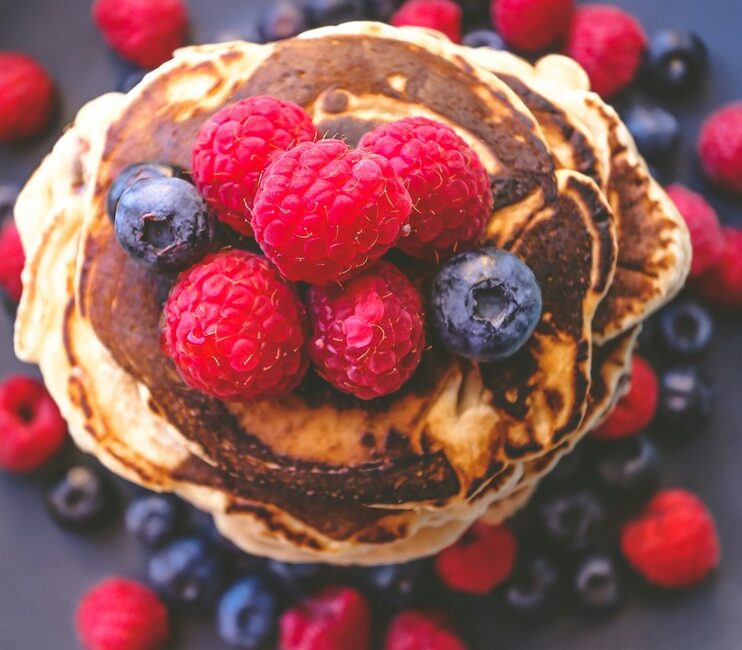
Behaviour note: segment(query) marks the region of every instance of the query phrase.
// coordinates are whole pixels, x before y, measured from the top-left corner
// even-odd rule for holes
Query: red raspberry
[[[56,404],[42,383],[32,378],[21,376],[11,376],[0,382],[0,468],[16,472],[25,472],[37,469],[49,460],[61,447],[65,439],[66,425]]]
[[[724,241],[724,246],[720,260],[712,267],[694,280],[691,285],[694,291],[706,302],[714,307],[725,310],[742,310],[742,229],[724,228],[722,234]]]
[[[11,52],[0,52],[0,142],[11,142],[33,135],[45,127],[49,120],[54,102],[54,86],[51,78],[45,69],[34,59],[21,53]]]
[[[317,133],[310,116],[297,104],[268,96],[255,96],[229,105],[220,110],[202,125],[197,137],[192,156],[193,178],[201,194],[218,213],[220,220],[244,235],[252,236],[252,229],[249,224],[251,211],[261,174],[275,155],[299,143],[316,139]]]
[[[229,249],[210,255],[180,275],[165,304],[164,349],[172,358],[186,383],[207,394],[226,400],[248,400],[280,396],[288,393],[300,382],[308,366],[305,350],[305,334],[308,324],[304,307],[292,287],[285,282],[264,257],[241,250]]]
[[[412,199],[413,209],[410,217],[411,235],[400,240],[399,247],[407,253],[417,257],[437,259],[448,256],[466,245],[474,243],[482,233],[491,213],[494,202],[488,174],[475,151],[448,126],[424,117],[412,117],[381,126],[363,136],[359,145],[387,159],[405,183]]]
[[[622,551],[631,565],[650,583],[668,588],[686,587],[698,582],[708,575],[718,564],[720,559],[720,545],[714,519],[703,503],[692,493],[678,489],[669,489],[656,494],[638,517],[624,524],[621,534]]]
[[[434,612],[413,610],[400,613],[391,621],[386,637],[384,650],[466,650],[466,646],[451,630],[442,617],[436,616]]]
[[[268,258],[272,260],[286,278],[320,285],[348,279],[379,258],[396,243],[408,222],[412,206],[409,194],[390,163],[380,156],[361,150],[351,150],[341,140],[329,139],[313,143],[305,142],[276,157],[266,170],[260,182],[254,205],[252,223],[256,239]]]
[[[369,271],[343,286],[311,287],[307,298],[315,330],[310,345],[310,353],[319,373],[337,389],[366,400],[389,394],[399,389],[412,375],[419,364],[425,345],[424,323],[421,298],[407,277],[389,262],[381,261]]]
[[[170,59],[174,50],[182,46],[185,42],[188,20],[188,13],[185,4],[180,0],[95,0],[92,10],[94,20],[109,45],[123,58],[143,68],[153,68]]]
[[[452,0],[406,0],[392,16],[389,21],[391,25],[398,27],[411,26],[430,28],[441,32],[452,41],[457,43],[461,41],[462,33],[462,8]]]
[[[695,277],[715,264],[721,257],[724,247],[724,240],[716,211],[705,199],[702,195],[698,194],[679,184],[675,184],[666,188],[667,193],[673,201],[684,219],[690,232],[693,252],[690,276]]]
[[[742,101],[729,105],[719,110],[710,116],[703,126],[699,141],[699,153],[703,167],[708,177],[721,188],[737,194],[742,193]]]
[[[351,587],[328,586],[316,595],[306,600],[298,606],[288,610],[280,618],[280,650],[367,650],[370,645],[370,613],[368,605],[362,595]]]
[[[7,294],[9,298],[15,302],[19,302],[22,292],[21,275],[25,261],[25,256],[19,234],[14,221],[10,219],[0,227],[0,286]]]
[[[524,51],[537,51],[543,49],[564,38],[568,31],[574,8],[574,0],[492,0],[491,11],[494,25],[506,43],[515,48]]]
[[[516,539],[507,526],[491,526],[480,522],[473,525],[456,543],[440,552],[435,559],[435,567],[439,578],[449,589],[472,594],[486,594],[504,581],[510,574],[513,568],[517,551]]]
[[[604,440],[628,437],[635,435],[648,426],[654,417],[658,402],[659,386],[656,374],[652,366],[639,355],[635,353],[633,360],[631,381],[629,391],[616,405],[614,409],[606,419],[595,429],[590,433],[593,437]]]
[[[76,627],[78,636],[85,650],[156,650],[164,645],[169,634],[168,612],[154,592],[135,581],[117,577],[113,577],[105,580],[87,592],[80,601],[76,617]]]
[[[610,97],[630,84],[638,72],[647,42],[645,34],[640,24],[633,16],[614,6],[598,4],[580,6],[576,9],[570,27],[565,48],[565,53],[581,64],[589,76],[593,90],[604,97]]]

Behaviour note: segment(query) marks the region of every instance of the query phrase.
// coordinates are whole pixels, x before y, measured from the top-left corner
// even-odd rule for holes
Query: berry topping
[[[384,646],[384,650],[465,650],[466,646],[455,634],[445,620],[445,616],[438,616],[436,612],[432,612],[420,610],[410,610],[398,614],[391,622],[388,629]]]
[[[267,256],[288,280],[300,280],[319,285],[347,280],[380,257],[396,244],[408,223],[412,206],[410,195],[390,163],[382,157],[363,150],[352,150],[341,140],[329,139],[313,143],[305,142],[276,157],[262,177],[255,200],[252,221],[256,239]]]
[[[514,614],[523,618],[539,620],[547,617],[555,610],[558,604],[561,584],[559,572],[556,566],[547,558],[540,556],[528,557],[519,563],[513,577],[507,584],[504,591],[504,601],[509,610]]]
[[[487,47],[497,50],[505,50],[505,44],[501,37],[494,31],[487,29],[476,29],[466,34],[462,40],[463,45],[474,48]]]
[[[244,251],[228,249],[211,255],[181,275],[171,291],[164,307],[165,321],[163,336],[164,349],[171,357],[186,383],[207,394],[226,400],[248,400],[283,396],[297,386],[306,371],[308,363],[304,350],[305,336],[308,326],[305,310],[294,289],[285,282],[264,257]]]
[[[277,631],[277,623],[278,609],[277,600],[268,581],[259,575],[239,579],[220,598],[217,611],[217,626],[219,635],[228,645],[255,650],[260,650],[272,647]]]
[[[153,68],[170,59],[173,51],[184,44],[188,23],[188,15],[186,7],[182,0],[158,0],[154,3],[150,0],[95,0],[92,10],[94,20],[109,45],[123,58],[143,68]]]
[[[574,0],[492,0],[491,7],[492,17],[495,27],[509,45],[516,49],[528,52],[541,50],[563,39],[568,30],[574,7]]]
[[[329,586],[299,605],[284,612],[280,620],[280,650],[367,650],[370,646],[370,613],[369,608],[363,596],[352,588],[335,586]]]
[[[0,52],[0,142],[10,142],[22,139],[37,133],[47,125],[51,114],[54,102],[54,88],[52,80],[46,70],[34,59],[24,54],[13,52]]]
[[[304,0],[304,7],[310,26],[335,25],[351,21],[364,20],[366,16],[365,4],[364,0]]]
[[[691,358],[700,355],[708,350],[712,341],[714,332],[714,321],[707,309],[697,302],[687,299],[681,299],[672,303],[660,313],[659,320],[661,337],[664,347],[673,354],[679,357]]]
[[[84,531],[92,529],[106,522],[116,512],[117,496],[112,484],[102,472],[83,465],[75,465],[68,469],[64,474],[49,490],[46,497],[46,504],[50,514],[59,524],[71,530]]]
[[[633,16],[616,7],[603,4],[589,4],[578,7],[574,14],[565,45],[565,53],[577,61],[586,71],[590,79],[593,90],[604,97],[610,97],[630,84],[639,70],[646,45],[646,37],[640,24]]]
[[[643,358],[635,354],[633,360],[633,368],[629,392],[619,400],[614,409],[608,416],[591,434],[594,438],[605,439],[621,438],[634,435],[648,426],[654,417],[658,400],[658,381],[654,370]]]
[[[484,248],[456,255],[441,266],[431,289],[432,320],[441,342],[456,354],[479,361],[491,361],[511,356],[521,348],[531,336],[539,321],[542,310],[541,291],[536,279],[529,267],[510,252],[493,248]]]
[[[171,496],[155,494],[149,494],[136,498],[131,501],[126,510],[125,517],[126,530],[148,547],[156,547],[173,538],[178,532],[183,516],[181,503]]]
[[[550,495],[539,504],[538,510],[543,530],[548,538],[556,545],[559,550],[569,553],[584,551],[595,541],[598,532],[605,520],[606,514],[603,505],[595,495],[585,490],[560,494]]]
[[[481,523],[475,523],[456,543],[440,552],[435,559],[435,566],[439,579],[448,587],[457,591],[473,594],[486,594],[507,579],[513,569],[517,549],[516,538],[507,526],[491,526]]]
[[[225,106],[201,126],[192,153],[193,178],[199,190],[207,202],[218,214],[220,220],[242,234],[252,236],[250,224],[252,208],[261,175],[269,163],[276,155],[299,143],[316,140],[317,133],[310,116],[297,104],[268,96],[256,96]]]
[[[723,228],[722,233],[724,240],[724,246],[721,257],[717,263],[695,279],[692,284],[693,291],[705,302],[713,307],[724,310],[742,310],[742,229],[736,228]]]
[[[692,493],[677,488],[658,493],[637,518],[626,523],[621,532],[621,547],[629,563],[650,583],[667,588],[687,587],[700,581],[718,565],[720,557],[720,545],[715,523],[712,516],[703,503]]]
[[[114,222],[117,207],[123,193],[136,183],[143,180],[167,178],[171,177],[182,178],[184,174],[183,170],[176,166],[165,163],[149,162],[130,164],[118,175],[109,188],[106,204],[108,217]]]
[[[708,118],[702,129],[699,141],[699,153],[702,165],[709,179],[721,188],[736,194],[742,193],[742,101],[727,106],[717,111]]]
[[[452,0],[406,0],[398,10],[393,13],[389,21],[395,27],[412,26],[422,27],[437,30],[446,36],[452,41],[457,43],[461,41],[462,25],[462,8]]]
[[[670,159],[677,149],[680,138],[680,127],[676,118],[669,112],[659,107],[653,107],[635,106],[626,112],[624,116],[625,123],[632,135],[639,151],[649,162],[660,163]]]
[[[367,577],[370,588],[375,596],[382,602],[395,609],[401,609],[417,605],[427,598],[433,589],[433,575],[430,562],[426,560],[418,560],[402,564],[376,566],[368,570]]]
[[[599,485],[608,495],[621,501],[645,499],[657,490],[661,476],[662,459],[656,446],[647,435],[640,435],[615,441],[608,444],[601,444],[597,451],[595,470]]]
[[[672,199],[685,221],[690,233],[692,248],[692,264],[690,274],[691,278],[697,276],[717,263],[721,258],[724,247],[724,238],[717,214],[713,207],[700,195],[679,184],[675,184],[666,188],[668,196]]]
[[[154,592],[137,582],[119,577],[113,577],[105,580],[87,592],[80,601],[76,615],[76,626],[78,637],[85,650],[157,650],[163,647],[169,635],[168,611]]]
[[[672,436],[697,433],[703,430],[713,415],[715,404],[715,392],[710,380],[703,373],[693,366],[674,366],[664,371],[660,376],[660,396],[657,416],[659,422],[667,433]]]
[[[310,354],[320,375],[339,390],[367,400],[389,394],[399,389],[411,376],[419,364],[425,345],[425,333],[421,299],[416,289],[404,274],[390,263],[381,261],[363,275],[343,285],[309,288],[308,299],[314,330],[310,344]]]
[[[289,599],[301,600],[308,592],[317,586],[324,574],[325,565],[314,563],[287,563],[274,560],[269,560],[268,565],[268,570],[281,590]]]
[[[407,187],[413,204],[410,220],[411,233],[399,241],[399,247],[408,254],[424,258],[439,259],[471,245],[480,237],[491,214],[494,201],[488,174],[475,151],[448,126],[424,117],[412,117],[383,125],[364,135],[359,145],[387,159]]]
[[[12,302],[17,303],[21,298],[23,287],[21,277],[25,261],[25,254],[17,228],[12,218],[0,223],[0,287]]]
[[[708,55],[706,46],[696,34],[675,29],[663,29],[651,35],[645,60],[643,72],[648,90],[665,94],[681,94],[698,87],[705,78],[708,68]]]
[[[573,586],[579,605],[583,611],[595,614],[603,614],[615,611],[621,606],[624,596],[615,561],[612,557],[602,554],[592,554],[582,559],[576,567],[573,578]]]
[[[305,13],[297,3],[290,0],[281,0],[271,4],[260,15],[257,28],[260,39],[264,42],[272,42],[292,37],[306,30],[308,26]]]
[[[48,461],[61,447],[65,439],[66,425],[56,404],[42,383],[30,378],[21,376],[11,376],[0,382],[0,468],[16,472],[34,471]]]

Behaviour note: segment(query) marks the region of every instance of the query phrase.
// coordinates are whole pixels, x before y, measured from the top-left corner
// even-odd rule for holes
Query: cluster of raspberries
[[[395,247],[416,258],[438,261],[477,242],[494,207],[488,174],[474,150],[448,126],[419,116],[384,125],[365,135],[356,149],[337,139],[321,139],[309,115],[294,103],[262,95],[239,101],[218,111],[200,129],[192,153],[192,175],[197,188],[222,222],[245,237],[254,236],[264,255],[230,247],[210,255],[180,275],[166,302],[163,348],[191,387],[224,400],[246,400],[284,396],[300,383],[311,360],[319,374],[337,389],[366,400],[397,391],[417,368],[425,346],[423,307],[419,292],[403,272],[381,257]]]

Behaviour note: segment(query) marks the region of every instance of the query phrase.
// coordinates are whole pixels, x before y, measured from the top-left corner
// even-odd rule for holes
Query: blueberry
[[[689,358],[699,356],[709,348],[714,334],[714,321],[710,312],[698,302],[688,299],[674,301],[660,313],[659,320],[661,338],[665,348],[670,352],[680,357]]]
[[[305,9],[308,22],[311,26],[334,25],[350,21],[363,20],[367,19],[366,5],[364,0],[305,0]]]
[[[261,40],[265,42],[277,41],[295,36],[307,29],[307,21],[304,13],[297,3],[290,0],[282,0],[272,4],[260,15],[258,25],[258,32]]]
[[[628,111],[624,116],[626,125],[630,131],[640,152],[648,161],[658,163],[668,160],[675,153],[680,137],[680,129],[677,119],[670,113],[659,107],[652,107],[636,106]]]
[[[118,241],[127,253],[137,262],[150,269],[165,272],[179,271],[191,266],[206,254],[215,238],[215,221],[195,187],[181,178],[156,178],[136,182],[123,193],[116,209],[115,228]]]
[[[664,94],[681,94],[698,87],[704,79],[708,70],[708,51],[702,40],[694,33],[673,29],[664,29],[653,34],[650,39],[644,63],[643,75],[647,87],[652,91]]]
[[[539,321],[542,309],[541,291],[531,269],[510,252],[493,248],[483,248],[458,254],[443,264],[432,285],[432,319],[440,339],[444,345],[456,354],[479,361],[492,361],[513,355],[530,337]]]
[[[403,609],[420,604],[431,593],[433,586],[433,576],[430,563],[424,559],[402,564],[377,566],[369,569],[366,576],[369,588],[379,600],[396,609]]]
[[[617,610],[622,604],[624,595],[615,561],[612,557],[602,554],[592,554],[582,559],[576,567],[573,577],[573,588],[581,608],[585,612],[596,614],[606,614]]]
[[[6,219],[12,218],[15,205],[18,196],[19,190],[16,186],[10,185],[0,185],[0,224],[4,223]]]
[[[132,70],[128,70],[121,78],[117,86],[116,91],[123,93],[128,93],[140,83],[149,71],[150,70],[137,69]]]
[[[268,570],[277,582],[281,590],[291,599],[300,600],[310,590],[317,585],[324,574],[324,565],[312,563],[287,563],[271,560],[268,564]]]
[[[595,540],[598,532],[605,519],[605,510],[599,499],[590,492],[583,490],[564,494],[550,495],[540,503],[538,509],[542,527],[548,539],[554,543],[559,550],[570,553],[581,551],[591,546]]]
[[[691,434],[702,430],[707,424],[713,414],[715,403],[715,392],[709,378],[694,366],[689,365],[673,366],[661,373],[659,379],[660,388],[657,421],[664,430],[672,434]]]
[[[604,443],[598,446],[595,467],[598,482],[610,496],[619,498],[623,501],[645,499],[655,492],[660,482],[662,466],[660,454],[655,445],[646,434]]]
[[[171,496],[153,494],[139,497],[131,501],[125,513],[125,523],[127,531],[149,547],[157,547],[175,536],[183,518],[181,503]]]
[[[276,636],[278,609],[277,600],[269,582],[265,578],[258,576],[249,576],[241,579],[232,585],[220,598],[217,611],[218,634],[228,645],[255,650],[273,647],[271,643]]]
[[[560,577],[559,572],[555,565],[545,557],[538,555],[521,560],[513,576],[505,586],[503,594],[505,604],[512,613],[530,619],[541,619],[546,617],[556,609],[559,600],[560,584]]]
[[[46,505],[53,518],[60,524],[68,529],[81,531],[91,529],[105,522],[116,510],[116,496],[113,486],[102,473],[83,465],[76,465],[69,468],[59,480],[52,485],[46,496]]]
[[[148,563],[148,575],[152,586],[174,605],[190,610],[206,610],[213,604],[223,585],[225,578],[225,566],[222,558],[214,546],[200,537],[186,537],[174,540],[153,555]]]
[[[502,50],[506,49],[504,42],[500,36],[494,31],[487,29],[477,29],[466,34],[463,38],[463,45],[475,48],[486,47],[498,50]]]
[[[112,183],[107,196],[106,208],[109,218],[114,221],[117,207],[120,199],[124,192],[136,183],[142,180],[159,178],[174,177],[181,177],[183,173],[182,169],[176,166],[165,163],[160,163],[154,162],[148,163],[135,163],[125,168]]]

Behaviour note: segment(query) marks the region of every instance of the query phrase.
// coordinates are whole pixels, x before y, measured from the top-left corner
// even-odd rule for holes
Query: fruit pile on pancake
[[[534,66],[507,53],[456,46],[434,32],[372,23],[354,23],[308,32],[294,39],[264,46],[239,42],[183,49],[128,94],[107,94],[87,104],[29,182],[17,203],[16,215],[27,256],[23,299],[18,312],[16,346],[20,357],[38,363],[78,445],[123,477],[155,490],[172,491],[212,514],[222,534],[247,551],[289,561],[372,564],[399,562],[435,552],[451,543],[477,519],[500,522],[526,501],[538,479],[612,408],[630,371],[631,355],[642,321],[680,291],[690,266],[690,239],[680,215],[648,171],[617,113],[589,91],[585,73],[572,60],[551,55]],[[383,124],[419,115],[450,126],[474,150],[489,174],[494,206],[478,245],[512,255],[530,269],[541,291],[540,318],[520,349],[499,360],[479,362],[450,352],[431,337],[416,372],[398,391],[378,399],[358,399],[334,389],[310,370],[297,390],[276,399],[224,401],[188,386],[160,345],[163,305],[174,278],[153,272],[125,254],[105,209],[110,187],[126,167],[144,161],[165,161],[187,169],[199,127],[224,106],[258,94],[295,102],[309,113],[319,132],[357,144],[362,135]],[[431,285],[416,263],[399,263],[415,284]]]

